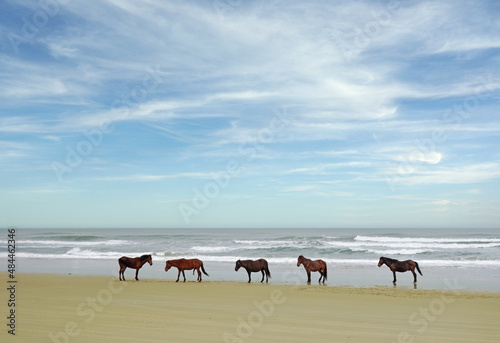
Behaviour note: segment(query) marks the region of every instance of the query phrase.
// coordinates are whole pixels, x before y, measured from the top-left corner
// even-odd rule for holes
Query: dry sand
[[[316,285],[282,285],[236,282],[218,282],[212,281],[177,283],[170,280],[149,280],[118,282],[117,277],[26,274],[18,274],[16,288],[15,337],[8,333],[9,327],[4,324],[0,337],[0,342],[255,342],[500,342],[500,294],[488,293],[448,292],[393,288],[367,288],[327,287]],[[8,292],[4,286],[1,309],[4,323],[9,322]],[[7,274],[1,273],[1,283],[7,285]]]

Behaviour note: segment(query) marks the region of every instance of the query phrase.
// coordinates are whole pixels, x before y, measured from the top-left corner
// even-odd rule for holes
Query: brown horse
[[[327,267],[326,263],[322,260],[313,260],[315,261],[305,258],[304,256],[300,255],[298,258],[297,267],[299,267],[302,263],[307,273],[308,279],[307,283],[310,284],[311,282],[311,272],[316,272],[317,270],[320,274],[319,282],[320,284],[323,277],[323,285],[327,279]]]
[[[250,283],[251,281],[251,272],[257,272],[261,271],[262,273],[262,278],[261,282],[265,281],[264,280],[264,277],[266,277],[266,283],[268,282],[268,278],[272,278],[268,267],[268,262],[264,259],[259,259],[257,260],[240,260],[236,261],[235,271],[238,271],[240,267],[241,267],[245,268],[248,274],[249,281],[247,282]]]
[[[121,282],[122,280],[122,275],[123,277],[123,281],[125,281],[124,272],[127,267],[129,268],[136,269],[136,271],[135,280],[139,281],[138,276],[139,269],[147,262],[151,265],[153,264],[151,255],[143,255],[140,257],[131,258],[124,256],[122,257],[118,260],[120,268],[119,273],[119,278]]]
[[[181,271],[184,278],[185,283],[186,279],[184,272],[186,270],[193,270],[193,276],[196,269],[198,273],[197,281],[202,282],[202,275],[200,271],[200,268],[206,276],[209,276],[204,269],[203,262],[198,259],[187,259],[181,258],[183,259],[170,260],[166,261],[166,265],[165,269],[166,273],[172,266],[178,268],[178,276],[176,281],[178,283]]]
[[[414,284],[418,283],[417,282],[417,275],[415,272],[415,267],[420,274],[423,275],[420,270],[418,263],[412,260],[400,261],[384,257],[380,257],[378,264],[378,267],[380,267],[384,264],[388,266],[393,273],[394,278],[393,283],[395,286],[396,282],[396,272],[405,272],[409,270],[411,271],[414,277]]]

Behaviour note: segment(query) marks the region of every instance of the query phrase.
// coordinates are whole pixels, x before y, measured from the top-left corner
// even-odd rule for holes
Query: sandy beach
[[[0,335],[3,342],[287,342],[498,342],[500,338],[500,294],[406,289],[387,287],[368,288],[326,287],[315,285],[282,285],[221,281],[212,281],[177,283],[171,280],[159,280],[143,279],[136,281],[119,282],[116,277],[34,274],[18,274],[16,288],[15,337],[8,333],[9,327],[4,325]],[[8,294],[4,291],[2,309],[4,319],[10,311],[7,305]],[[1,273],[2,283],[7,286],[7,274]]]

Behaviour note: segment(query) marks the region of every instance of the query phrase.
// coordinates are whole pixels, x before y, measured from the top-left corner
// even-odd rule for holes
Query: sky
[[[43,1],[5,0],[0,5],[0,227],[37,228],[363,228],[499,228],[500,219],[500,4],[496,1],[371,1],[228,1],[47,0]]]

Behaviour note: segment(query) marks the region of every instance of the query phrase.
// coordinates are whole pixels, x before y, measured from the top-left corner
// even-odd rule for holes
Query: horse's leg
[[[249,280],[248,283],[251,283],[251,272],[248,268],[247,270],[246,268]]]
[[[393,277],[394,275],[393,284],[396,284],[396,271],[393,271]]]
[[[200,269],[200,267],[198,267],[196,268],[198,275],[198,282],[201,282],[202,281],[202,277]],[[194,273],[194,270],[193,271]]]
[[[139,268],[137,268],[136,271],[135,280],[138,281],[139,281],[138,276]]]
[[[264,281],[265,273],[263,268],[261,271],[262,275],[262,278],[261,283]]]
[[[308,279],[307,283],[310,284],[311,282],[311,273],[308,269],[307,273]]]
[[[417,282],[417,275],[414,270],[413,268],[411,271],[414,277],[414,284],[418,283]]]
[[[122,269],[120,265],[119,274],[119,280],[122,281]]]
[[[186,280],[185,274],[183,269],[182,272],[182,273],[184,280],[183,282],[187,281]]]
[[[322,267],[319,271],[320,275],[319,281],[321,284],[321,281],[324,285],[326,279],[324,270]]]
[[[180,275],[181,271],[181,269],[178,269],[178,276],[176,282],[180,281],[179,280]]]

